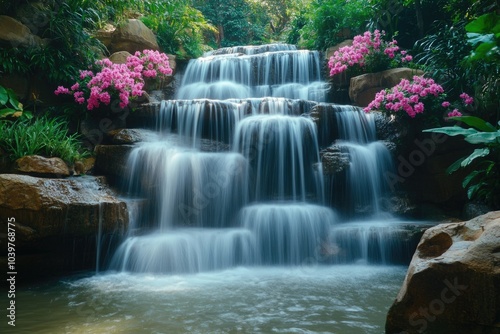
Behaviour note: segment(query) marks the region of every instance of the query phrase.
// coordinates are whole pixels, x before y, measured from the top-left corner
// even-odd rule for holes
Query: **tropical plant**
[[[144,2],[143,6],[144,14],[141,18],[145,25],[156,32],[159,44],[163,51],[171,54],[175,54],[181,58],[197,57],[202,54],[204,41],[203,38],[205,33],[214,33],[216,30],[212,25],[208,23],[202,13],[197,9],[191,6],[184,1],[180,0],[164,1],[155,0]]]
[[[440,82],[448,95],[455,98],[464,90],[472,90],[471,79],[474,75],[469,68],[462,66],[463,59],[471,53],[471,47],[466,42],[465,22],[462,22],[452,25],[443,22],[436,25],[435,30],[416,43],[415,48],[416,55],[415,62],[423,67],[429,76]]]
[[[245,0],[235,0],[231,1],[217,0],[193,0],[194,7],[201,11],[206,19],[216,28],[215,33],[211,37],[211,45],[214,47],[223,47],[256,43],[266,41],[267,39],[261,25],[254,25],[255,20],[258,16],[254,15],[253,8],[259,8],[258,4],[252,3],[252,4]],[[263,19],[259,17],[258,21]]]
[[[462,184],[467,190],[468,199],[475,199],[486,203],[496,209],[500,208],[500,121],[496,127],[480,118],[472,116],[463,116],[461,117],[453,117],[450,119],[460,122],[459,125],[424,130],[424,132],[432,132],[441,133],[451,136],[464,136],[467,142],[474,145],[479,145],[482,147],[476,149],[469,155],[461,158],[451,165],[448,169],[448,173],[452,173],[461,168],[465,168],[473,165],[474,168],[464,179]]]
[[[12,89],[7,88],[7,89],[0,85],[0,119],[11,116],[18,117],[22,115],[23,111],[23,105],[19,102],[15,93]]]
[[[500,20],[500,16],[493,12],[481,16],[471,22],[464,27],[467,32],[468,43],[472,46],[472,53],[466,58],[465,65],[470,67],[471,71],[476,74],[474,84],[476,91],[476,95],[481,96],[482,108],[486,110],[496,111],[496,120],[500,119]]]
[[[301,47],[324,50],[341,42],[346,39],[351,38],[355,35],[363,32],[366,28],[366,23],[372,14],[369,0],[343,1],[344,0],[313,0],[305,11],[305,24],[300,30],[300,38],[298,42]],[[293,22],[303,24],[302,20],[297,20]],[[295,31],[292,26],[291,31]]]
[[[78,135],[68,135],[68,124],[65,122],[56,118],[49,119],[45,117],[30,120],[25,118],[14,121],[16,122],[0,121],[0,146],[9,156],[13,160],[29,155],[41,155],[49,157],[59,157],[68,163],[71,164],[88,156],[89,152],[83,149],[81,146]]]

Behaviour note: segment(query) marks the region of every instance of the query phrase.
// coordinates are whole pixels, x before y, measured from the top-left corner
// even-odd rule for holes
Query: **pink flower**
[[[55,95],[64,94],[70,94],[70,93],[69,89],[66,88],[62,86],[58,86],[56,90],[54,92]]]
[[[459,109],[454,109],[453,111],[448,113],[448,117],[458,117],[462,116],[462,113],[457,110]]]
[[[442,104],[442,107],[446,108],[450,106],[450,102],[446,101],[445,100]]]
[[[466,93],[462,93],[461,95],[460,93],[460,98],[462,99],[464,104],[467,105],[472,105],[474,101],[474,99],[467,94]]]

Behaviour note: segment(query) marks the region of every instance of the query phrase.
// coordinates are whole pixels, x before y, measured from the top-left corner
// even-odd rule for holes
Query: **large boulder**
[[[128,214],[126,204],[117,198],[107,187],[104,178],[84,177],[69,179],[47,179],[15,174],[0,174],[0,217],[16,217],[16,245],[21,246],[36,239],[65,235],[87,235],[97,233],[100,227],[104,231],[113,231],[117,229],[124,229],[128,222]],[[0,224],[7,224],[5,219]]]
[[[407,68],[397,68],[375,73],[369,73],[354,77],[350,79],[349,95],[353,104],[358,106],[365,107],[374,99],[376,93],[386,88],[390,88],[398,84],[403,79],[410,79],[414,76],[423,74],[423,71]]]
[[[43,179],[25,175],[7,174],[0,174],[0,226],[4,232],[0,233],[0,244],[7,245],[7,236],[12,237],[9,241],[15,243],[16,253],[15,270],[20,273],[18,280],[23,283],[69,274],[83,270],[99,269],[100,259],[104,259],[107,251],[112,252],[126,232],[129,219],[127,204],[117,198],[107,186],[105,179],[87,176],[69,179]],[[0,254],[0,266],[7,267],[7,253]],[[11,235],[6,234],[10,226]]]
[[[500,211],[495,211],[465,222],[441,224],[430,229],[425,232],[414,255],[402,287],[388,313],[385,333],[455,333],[459,334],[488,333],[500,333]]]
[[[9,43],[13,47],[34,47],[41,46],[42,42],[41,38],[33,34],[29,28],[25,25],[19,21],[11,17],[4,15],[0,15],[0,42]]]
[[[112,39],[109,48],[109,52],[127,51],[132,54],[138,51],[143,51],[144,49],[159,50],[159,46],[156,37],[153,32],[138,19],[130,19],[118,26],[112,33]]]

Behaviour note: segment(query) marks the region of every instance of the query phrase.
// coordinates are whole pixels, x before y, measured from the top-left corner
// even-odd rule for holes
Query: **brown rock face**
[[[70,175],[69,169],[65,162],[61,159],[56,157],[52,158],[48,158],[41,156],[35,155],[22,157],[16,160],[17,170],[20,172],[34,175],[39,176],[54,177],[59,178],[66,177]]]
[[[0,15],[0,41],[8,43],[13,47],[19,47],[17,46],[28,47],[33,47],[42,45],[42,40],[37,36],[32,34],[31,30],[25,25],[19,21],[11,17],[3,15]]]
[[[418,70],[414,70],[409,68],[397,68],[375,73],[370,73],[354,77],[350,79],[349,96],[354,105],[365,107],[374,99],[376,93],[386,88],[390,88],[398,84],[403,79],[410,79],[415,75],[420,75],[424,73]]]
[[[387,316],[386,333],[500,333],[500,211],[495,211],[466,222],[445,224],[441,224],[426,231],[421,239],[408,270],[407,276],[399,293]]]
[[[17,224],[16,245],[21,246],[29,242],[47,237],[69,235],[86,235],[98,232],[99,222],[101,220],[103,231],[112,231],[124,228],[128,222],[128,214],[126,204],[116,198],[112,192],[108,189],[103,178],[84,177],[72,179],[43,179],[25,175],[7,174],[0,174],[0,217],[15,217]],[[0,224],[7,224],[5,219]]]
[[[159,46],[157,42],[156,37],[153,32],[142,23],[142,21],[135,19],[129,19],[127,22],[120,26],[113,32],[111,45],[110,46],[110,52],[127,51],[132,54],[138,51],[142,51],[145,49],[159,50]]]

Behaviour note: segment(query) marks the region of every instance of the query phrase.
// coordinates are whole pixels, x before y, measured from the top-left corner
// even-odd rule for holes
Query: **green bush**
[[[300,30],[300,37],[297,43],[302,47],[323,50],[345,40],[361,33],[366,30],[366,25],[371,13],[370,1],[364,0],[351,1],[347,2],[343,0],[313,0],[304,12],[303,17],[299,16],[293,21],[293,25],[304,25]],[[298,29],[292,26],[290,32],[296,35]],[[295,35],[293,39],[298,39]]]
[[[56,118],[50,119],[46,117],[31,120],[25,119],[20,119],[14,122],[4,121],[0,121],[0,146],[9,156],[13,160],[29,155],[40,155],[50,157],[58,157],[70,164],[89,156],[89,152],[82,149],[78,134],[68,135],[68,124]]]

